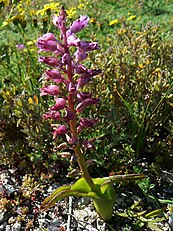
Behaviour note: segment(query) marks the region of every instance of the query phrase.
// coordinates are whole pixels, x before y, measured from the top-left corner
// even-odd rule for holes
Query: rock
[[[18,221],[14,223],[12,227],[12,230],[19,231],[21,230],[21,222]]]
[[[7,224],[7,222],[3,222],[0,226],[0,231],[3,231],[5,228]]]

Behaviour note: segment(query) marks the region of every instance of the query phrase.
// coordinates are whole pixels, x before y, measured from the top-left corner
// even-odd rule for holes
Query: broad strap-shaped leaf
[[[94,203],[94,205],[98,213],[102,218],[102,219],[106,221],[110,220],[112,216],[112,212],[115,201],[115,193],[114,189],[113,184],[118,182],[142,179],[146,176],[143,175],[135,174],[132,174],[128,175],[120,175],[101,178],[93,178],[93,181],[95,185],[94,191],[91,191],[91,189],[83,177],[78,180],[72,185],[66,186],[62,186],[60,187],[56,190],[48,197],[44,200],[40,208],[42,210],[48,209],[60,200],[66,197],[72,196],[77,197],[88,197],[92,199]]]

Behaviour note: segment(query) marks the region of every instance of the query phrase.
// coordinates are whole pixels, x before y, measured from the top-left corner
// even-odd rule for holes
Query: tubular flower
[[[70,27],[71,34],[72,33],[76,33],[80,31],[87,26],[87,25],[89,21],[89,17],[87,16],[80,16],[80,18],[78,20],[74,21]]]
[[[52,111],[48,112],[42,115],[42,118],[45,119],[50,119],[59,120],[61,117],[60,113],[57,111]]]
[[[50,108],[50,110],[54,110],[58,111],[65,108],[66,104],[66,101],[62,98],[55,98],[55,100],[56,104]]]
[[[64,79],[62,74],[61,73],[61,72],[56,69],[52,69],[54,70],[46,70],[45,72],[46,78],[45,76],[44,80],[51,80],[57,83],[59,83],[63,82],[63,78]]]
[[[53,67],[57,67],[59,63],[59,60],[57,58],[51,57],[41,57],[43,56],[39,57],[39,62],[42,62],[48,65]]]
[[[88,98],[82,101],[82,102],[77,105],[76,110],[78,113],[83,111],[87,106],[92,106],[90,105],[97,104],[98,103],[100,99],[98,98]]]
[[[55,51],[60,54],[63,54],[64,51],[62,47],[59,45],[57,40],[56,39],[54,34],[52,33],[48,33],[46,34],[41,37],[37,39],[37,44],[38,48],[39,48],[41,49],[37,52],[47,51],[45,52],[55,52]]]
[[[51,96],[58,95],[60,92],[59,87],[55,85],[49,85],[51,86],[46,86],[42,88],[41,89],[41,95],[40,93],[41,96],[48,95],[53,95]]]
[[[84,51],[82,52],[87,52],[92,51],[98,49],[99,49],[98,43],[96,42],[92,42],[80,41],[79,46],[80,50]]]
[[[78,128],[77,129],[78,132],[81,132],[83,128],[94,128],[92,127],[96,124],[97,120],[93,119],[81,118],[79,124]]]
[[[67,127],[65,125],[61,125],[53,132],[53,136],[54,140],[57,136],[62,136],[66,134],[68,131]]]

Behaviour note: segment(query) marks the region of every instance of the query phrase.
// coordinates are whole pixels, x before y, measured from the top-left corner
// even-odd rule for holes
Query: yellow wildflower
[[[25,44],[28,46],[32,45],[36,43],[36,40],[31,40],[33,41],[29,41]]]
[[[76,9],[77,8],[73,7],[69,10],[67,10],[66,9],[67,13],[68,18],[73,18],[73,17],[76,13]]]
[[[115,25],[119,23],[119,20],[117,19],[115,19],[109,22],[109,26]]]
[[[126,19],[128,20],[135,20],[136,19],[136,15],[131,15],[131,16]]]
[[[58,8],[60,4],[58,3],[52,2],[52,3],[44,5],[44,8],[40,10],[37,10],[36,14],[39,15],[40,14],[42,16],[46,14],[47,16],[47,12],[51,10],[54,11],[56,11],[57,13],[58,9]]]
[[[81,9],[82,9],[86,6],[85,5],[81,3],[82,4],[79,4],[78,8]]]
[[[10,4],[10,0],[0,0],[0,3],[4,3],[5,6],[9,6]]]

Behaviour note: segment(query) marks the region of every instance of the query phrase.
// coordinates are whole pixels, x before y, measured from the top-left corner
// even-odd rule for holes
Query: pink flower
[[[89,92],[78,92],[77,95],[77,99],[80,101],[82,101],[86,99],[91,98],[92,94]]]
[[[74,21],[70,27],[70,29],[72,33],[76,33],[80,31],[81,30],[86,27],[89,21],[89,17],[87,16],[80,16],[80,18],[78,20]]]
[[[56,104],[49,109],[52,110],[58,111],[65,108],[66,104],[66,101],[62,98],[55,98],[55,100]]]
[[[87,52],[92,51],[98,49],[99,49],[98,43],[96,42],[92,42],[80,41],[79,46],[80,50],[84,51],[82,52]]]
[[[60,29],[62,29],[63,24],[63,20],[61,16],[56,16],[55,13],[52,17],[52,21],[55,26]]]
[[[93,127],[97,121],[98,120],[93,119],[81,118],[79,124],[79,125],[77,129],[78,132],[81,132],[83,128],[93,128]]]
[[[16,45],[16,48],[19,50],[21,50],[25,48],[25,45],[23,44],[20,44]]]
[[[73,67],[76,73],[78,74],[82,74],[86,72],[87,70],[87,68],[83,65],[79,63],[78,63]]]
[[[63,82],[63,77],[61,73],[56,69],[52,69],[54,70],[46,70],[45,73],[46,75],[45,80],[52,80],[57,83],[59,83]]]
[[[76,59],[76,62],[80,62],[85,59],[87,58],[88,54],[83,51],[82,51],[79,49],[77,49],[77,50],[74,55],[75,55]]]
[[[50,112],[43,114],[42,117],[44,119],[50,119],[59,120],[61,117],[60,113],[57,111],[50,111]]]
[[[80,39],[75,37],[74,35],[71,35],[67,37],[67,40],[68,46],[79,46],[80,40]]]
[[[65,125],[61,125],[52,133],[53,135],[54,140],[57,136],[61,136],[65,135],[68,131],[67,127]]]
[[[71,59],[70,55],[66,53],[62,56],[62,64],[66,65],[70,63]]]
[[[41,95],[40,93],[41,96],[48,95],[54,95],[52,96],[57,95],[60,93],[59,87],[58,89],[58,86],[54,85],[49,85],[51,86],[46,86],[40,89],[41,91]]]
[[[81,88],[86,85],[86,84],[90,82],[91,78],[89,77],[81,76],[77,81],[77,89]]]
[[[78,113],[83,111],[87,106],[90,106],[99,102],[100,99],[98,98],[88,98],[82,101],[82,102],[77,105],[76,110]]]
[[[57,58],[51,57],[42,57],[44,56],[39,57],[39,60],[37,61],[42,62],[48,65],[53,67],[57,67],[59,63],[59,60]]]
[[[89,139],[91,140],[84,140],[82,144],[83,147],[87,149],[94,149],[95,148],[94,143],[94,139]]]
[[[72,112],[71,111],[69,108],[66,108],[66,115],[64,117],[64,121],[68,122],[74,118],[74,113]]]

